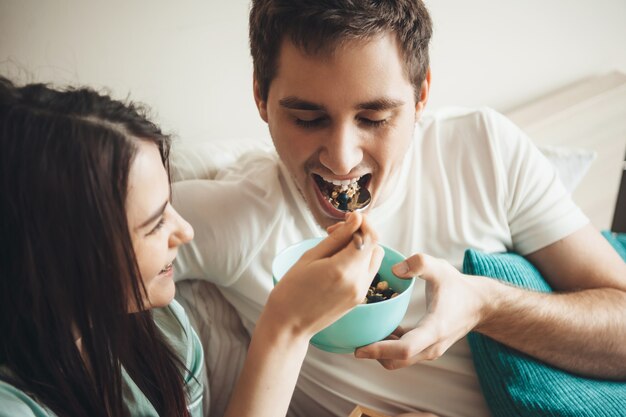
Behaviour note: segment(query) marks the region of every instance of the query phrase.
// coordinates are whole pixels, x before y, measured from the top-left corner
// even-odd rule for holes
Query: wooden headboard
[[[597,155],[589,170],[573,194],[573,198],[598,229],[610,229],[616,212],[616,203],[624,166],[624,156],[626,152],[626,73],[612,72],[605,75],[585,79],[575,84],[559,90],[538,100],[507,113],[510,118],[528,134],[539,145],[562,146],[594,150]],[[626,211],[626,200],[620,210]]]

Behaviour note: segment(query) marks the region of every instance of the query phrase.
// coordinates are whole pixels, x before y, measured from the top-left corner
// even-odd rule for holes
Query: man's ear
[[[268,121],[267,106],[267,102],[261,97],[260,88],[259,84],[256,78],[257,77],[253,77],[253,89],[254,99],[261,118],[267,123]]]
[[[420,88],[420,94],[419,99],[416,104],[416,119],[419,119],[425,107],[429,97],[430,86],[431,82],[431,71],[429,67],[428,69],[425,78]]]

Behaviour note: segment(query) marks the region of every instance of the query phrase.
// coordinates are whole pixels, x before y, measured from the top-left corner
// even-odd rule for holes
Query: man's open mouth
[[[348,180],[337,180],[324,178],[317,174],[312,174],[314,180],[323,198],[334,208],[341,211],[353,211],[362,207],[358,204],[362,203],[362,199],[359,198],[362,192],[367,189],[372,176],[371,174],[366,174],[362,176]],[[365,191],[368,196],[370,192]]]

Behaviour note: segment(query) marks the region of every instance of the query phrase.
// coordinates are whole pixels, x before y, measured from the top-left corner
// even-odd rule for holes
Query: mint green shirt
[[[191,326],[188,318],[182,306],[174,300],[169,306],[153,310],[153,316],[157,325],[173,348],[184,360],[185,366],[191,372],[186,372],[184,377],[186,394],[188,399],[188,409],[192,417],[199,417],[203,415],[202,411],[203,387],[202,382],[204,362],[202,347],[197,335]],[[0,380],[0,417],[55,417],[54,413],[15,387]],[[131,416],[158,417],[156,410],[130,377],[123,370],[124,401]]]

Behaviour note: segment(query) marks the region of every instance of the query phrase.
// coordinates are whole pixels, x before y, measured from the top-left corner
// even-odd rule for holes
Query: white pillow
[[[578,148],[561,147],[553,146],[543,145],[538,148],[548,159],[555,168],[559,176],[567,191],[571,194],[575,189],[589,169],[589,168],[598,154],[594,151]]]
[[[193,179],[213,179],[219,170],[233,164],[243,155],[249,152],[261,150],[266,151],[273,151],[273,145],[269,138],[258,138],[254,139],[213,140],[193,141],[177,141],[173,143],[170,155],[172,182]]]

